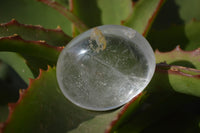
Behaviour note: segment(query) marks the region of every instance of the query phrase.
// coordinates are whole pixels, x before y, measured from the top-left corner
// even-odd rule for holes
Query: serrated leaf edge
[[[13,35],[4,37],[0,37],[0,40],[15,40],[22,41],[26,43],[34,43],[36,45],[42,46],[55,49],[55,50],[60,52],[60,50],[61,52],[64,47],[48,45],[44,40],[35,41],[25,40],[18,35],[16,34]]]
[[[49,71],[51,67],[48,65],[48,69],[46,70],[44,70],[40,69],[40,72],[37,78],[33,79],[29,79],[29,85],[27,89],[20,89],[19,94],[19,98],[17,102],[15,103],[8,103],[9,113],[7,120],[3,123],[0,123],[0,133],[3,133],[6,127],[9,123],[11,121],[12,115],[15,109],[20,103],[26,95],[27,93],[30,89],[32,85],[35,81],[39,80],[44,72],[48,72]],[[55,69],[55,67],[51,68],[54,69]]]
[[[185,54],[190,54],[192,56],[200,56],[200,48],[198,48],[194,50],[190,51],[186,51],[182,49],[181,48],[179,44],[176,48],[168,52],[162,52],[157,49],[155,50],[155,54],[164,54],[162,53],[166,54],[178,52],[187,53]],[[200,60],[199,59],[199,61],[200,61]]]
[[[40,25],[35,25],[27,24],[23,24],[19,23],[16,19],[12,19],[10,22],[0,24],[1,27],[5,27],[14,25],[22,27],[25,27],[31,29],[36,29],[41,30],[47,32],[52,31],[57,33],[62,34],[67,38],[69,39],[67,40],[71,40],[73,38],[71,37],[64,33],[65,32],[61,29],[60,25],[59,27],[58,25],[56,29],[46,29]]]
[[[200,79],[200,70],[195,69],[181,66],[169,65],[165,63],[160,63],[156,65],[156,69],[155,72],[163,73],[167,74],[171,74],[176,75],[188,77]],[[105,133],[109,133],[113,130],[112,129],[122,117],[124,113],[128,110],[130,105],[141,95],[144,93],[141,93],[135,97],[128,103],[124,106],[122,110],[115,118],[110,124],[106,130]],[[175,52],[179,51],[189,53],[196,55],[199,55],[200,53],[200,49],[198,49],[191,51],[185,51],[180,48],[180,46],[178,46],[173,50],[171,52],[175,51]],[[193,75],[182,72],[181,69],[183,70],[196,72],[198,74]],[[159,50],[156,50],[156,52],[159,52]],[[164,66],[164,70],[163,68]]]
[[[121,119],[121,118],[123,115],[128,109],[131,104],[139,97],[143,94],[142,92],[135,97],[123,107],[123,108],[113,120],[110,124],[105,131],[105,133],[110,133],[112,129],[112,128],[116,123],[117,125],[118,120]]]

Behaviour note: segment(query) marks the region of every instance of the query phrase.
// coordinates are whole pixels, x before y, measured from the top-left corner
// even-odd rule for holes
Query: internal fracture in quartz
[[[100,111],[112,109],[116,108],[124,104],[129,101],[138,94],[142,91],[149,82],[153,74],[155,67],[155,58],[152,50],[147,41],[140,35],[135,31],[129,28],[121,26],[105,25],[107,26],[101,26],[90,30],[82,34],[70,42],[62,52],[60,55],[57,65],[57,77],[59,85],[63,93],[70,101],[79,106],[91,110],[95,110]],[[127,36],[127,30],[131,35],[131,30],[133,37]]]

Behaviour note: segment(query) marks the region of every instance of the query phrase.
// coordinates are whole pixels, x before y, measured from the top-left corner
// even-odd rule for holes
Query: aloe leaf
[[[123,24],[126,26],[130,27],[134,29],[140,33],[146,36],[152,24],[152,23],[160,8],[164,2],[164,0],[150,0],[152,1],[139,0],[134,6],[132,11],[128,18],[125,20]]]
[[[6,37],[1,37],[0,40],[0,50],[2,51],[6,51],[17,52],[22,54],[26,54],[31,56],[36,57],[47,60],[49,61],[51,65],[56,63],[58,58],[59,52],[62,48],[51,46],[42,41],[27,41],[23,40],[20,36],[16,35],[12,36]]]
[[[32,71],[35,77],[36,76],[38,75],[39,68],[46,69],[47,69],[47,65],[55,66],[57,61],[58,56],[60,52],[62,49],[62,47],[59,47],[51,46],[42,41],[26,41],[17,35],[13,35],[15,36],[3,37],[1,37],[0,40],[0,51],[3,51],[16,52],[21,54],[27,62],[28,65]]]
[[[8,108],[7,104],[12,102],[16,102],[18,100],[19,96],[19,90],[20,88],[23,89],[27,88],[27,85],[13,69],[5,63],[1,61],[0,62],[0,97],[0,121],[2,122],[6,121],[6,120],[8,116]],[[16,67],[17,69],[18,67],[20,71],[19,65],[20,64],[12,64],[17,66]],[[22,61],[15,58],[12,59],[16,61]],[[12,57],[12,54],[9,54],[8,58]],[[8,54],[4,52],[2,53],[0,53],[1,54]],[[22,63],[22,67],[24,67],[23,65]],[[24,75],[26,75],[25,73]]]
[[[130,0],[88,0],[84,1],[78,0],[70,0],[70,8],[71,12],[81,19],[87,26],[91,28],[96,26],[108,24],[121,24],[121,21],[127,17],[130,13],[132,9],[131,4],[132,6],[132,1]],[[76,35],[80,34],[74,26],[73,28],[73,36],[78,36]]]
[[[34,78],[34,76],[30,70],[24,58],[18,54],[13,52],[0,52],[0,60],[1,60],[10,65],[19,75],[26,83],[27,84],[29,84],[29,78]]]
[[[5,37],[5,36],[9,36],[15,34],[17,34],[23,38],[23,39],[28,40],[33,40],[35,41],[40,40],[44,40],[50,45],[61,46],[65,46],[72,38],[67,35],[62,31],[60,27],[59,27],[56,29],[45,29],[41,26],[35,26],[31,25],[21,24],[14,19],[13,20],[7,23],[3,24],[0,25],[0,36]]]
[[[128,132],[139,133],[143,131],[152,124],[163,118],[168,115],[185,106],[192,103],[199,103],[200,101],[198,97],[200,97],[199,80],[200,82],[200,73],[198,72],[193,75],[190,75],[181,71],[182,68],[175,69],[171,67],[167,68],[167,69],[161,65],[158,65],[154,76],[152,80],[145,90],[142,95],[139,96],[136,100],[131,101],[131,103],[124,107],[123,115],[119,114],[116,120],[112,122],[110,128],[106,132]],[[180,91],[182,93],[176,93]],[[176,65],[172,67],[177,67]],[[190,94],[186,96],[185,94]],[[193,95],[194,96],[189,96],[189,95]],[[184,113],[187,115],[187,112]],[[200,121],[200,119],[197,120]]]
[[[10,107],[11,108],[9,118],[3,127],[4,133],[9,132],[44,132],[44,130],[47,132],[96,132],[103,132],[106,128],[109,122],[114,119],[121,109],[109,112],[93,112],[82,109],[74,105],[67,100],[60,91],[56,79],[56,72],[55,68],[47,70],[49,71],[42,71],[39,77],[35,80],[31,80],[31,83],[27,91],[24,92],[21,96],[18,102]],[[173,87],[177,91],[188,94],[188,91],[183,91],[183,89],[188,89],[188,85],[183,88],[183,86],[179,84],[175,86],[170,84],[167,80],[168,76],[173,80],[179,80],[187,83],[184,84],[190,83],[187,78],[196,79],[196,81],[191,84],[190,88],[193,88],[193,94],[198,94],[200,97],[200,93],[197,84],[199,84],[199,77],[191,77],[178,72],[173,69],[167,69],[162,66],[157,68],[156,73],[150,85],[147,87],[146,92],[144,92],[124,107],[122,111],[117,117],[110,127],[107,131],[113,131],[118,130],[118,126],[123,126],[124,121],[126,122],[128,118],[132,118],[130,116],[134,115],[133,120],[129,124],[125,124],[125,126],[138,127],[136,128],[125,128],[131,131],[135,130],[140,131],[147,127],[154,122],[160,118],[173,111],[178,107],[192,101],[196,101],[196,98],[177,93],[173,91]],[[25,127],[21,128],[18,127],[25,124]],[[142,109],[141,114],[136,113]],[[136,122],[136,125],[131,125]],[[158,78],[160,82],[157,82]],[[117,127],[117,123],[120,123]],[[150,106],[146,105],[153,104]]]
[[[194,63],[195,67],[199,68],[199,50],[191,51],[184,51],[177,47],[176,49],[170,52],[163,53],[156,51],[155,56],[156,54],[156,59],[157,63],[165,61],[173,65],[159,64],[158,63],[156,71],[152,80],[142,94],[135,100],[135,99],[125,106],[123,110],[118,115],[115,120],[111,123],[110,128],[108,128],[107,132],[133,132],[138,133],[142,131],[147,128],[147,129],[152,127],[148,127],[162,118],[167,116],[168,114],[172,113],[183,106],[187,107],[187,103],[198,103],[200,102],[198,97],[200,97],[199,80],[200,82],[200,71],[196,69],[179,66],[176,66],[181,64],[176,63],[185,59],[186,63],[182,61],[182,65],[187,65],[189,61],[192,65]],[[186,111],[184,115],[188,115]],[[189,126],[184,127],[189,129]],[[194,129],[198,128],[195,125]],[[192,122],[195,118],[192,118]],[[197,120],[200,122],[200,119]]]
[[[132,1],[130,0],[89,0],[85,1],[77,0],[74,0],[70,1],[72,6],[71,8],[73,13],[79,17],[80,19],[84,21],[84,23],[91,27],[97,26],[105,24],[121,24],[121,21],[125,19],[130,13],[132,9]]]
[[[31,82],[28,89],[21,92],[19,101],[15,104],[10,105],[10,112],[8,120],[3,124],[2,122],[4,133],[9,132],[16,132],[14,133],[21,132],[19,133],[26,132],[61,132],[68,132],[78,127],[83,122],[88,121],[89,126],[85,127],[85,130],[81,130],[81,132],[103,132],[109,123],[115,116],[119,110],[114,111],[110,112],[94,112],[85,110],[78,107],[73,104],[66,99],[60,91],[57,84],[56,73],[56,68],[50,68],[46,71],[41,71],[40,75],[37,79],[29,81]],[[26,125],[22,129],[20,125]]]
[[[0,9],[0,23],[5,23],[9,21],[14,18],[20,22],[20,23],[36,25],[41,25],[47,28],[53,29],[60,25],[66,34],[71,35],[71,22],[69,21],[63,16],[59,13],[53,9],[35,0],[14,0],[16,1],[10,0],[1,0]]]
[[[199,81],[200,77],[200,70],[190,68],[179,66],[173,66],[162,64],[158,64],[158,65],[160,69],[156,70],[159,72],[161,72],[169,74],[168,76],[170,85],[171,85],[176,92],[178,92],[186,94],[195,96],[200,97]]]
[[[48,0],[37,0],[55,9],[56,10],[72,22],[73,22],[73,23],[77,28],[80,32],[82,32],[88,29],[86,25],[77,17],[66,8],[64,8],[66,7],[54,1]]]
[[[177,26],[173,26],[167,29],[155,30],[155,29],[150,32],[147,37],[148,40],[154,49],[158,48],[159,46],[159,50],[164,51],[172,50],[175,46],[180,45],[181,45],[181,48],[185,50],[193,50],[199,47],[200,45],[200,40],[199,36],[200,32],[200,22],[196,21],[192,21],[184,25]]]
[[[153,79],[150,84],[147,88],[146,91],[141,94],[124,107],[117,117],[116,116],[121,109],[116,110],[116,111],[100,113],[88,111],[79,108],[74,105],[65,99],[61,93],[57,85],[55,73],[55,69],[48,68],[50,70],[41,72],[39,78],[30,82],[32,82],[27,92],[21,97],[19,101],[16,105],[14,110],[7,121],[6,127],[4,128],[5,132],[19,131],[20,132],[42,132],[45,126],[46,132],[55,130],[61,132],[81,132],[101,132],[105,129],[107,124],[114,118],[115,118],[110,128],[108,128],[107,132],[112,131],[137,131],[137,132],[141,131],[161,118],[172,112],[181,106],[191,102],[196,102],[196,98],[182,94],[176,92],[178,92],[198,96],[200,96],[199,85],[199,73],[195,70],[191,73],[186,69],[182,67],[174,66],[169,66],[160,64],[156,69],[156,73]],[[52,123],[56,122],[60,121],[59,127],[53,127],[48,125],[56,125]],[[17,124],[23,124],[23,123],[27,125],[26,128],[16,128],[20,126]],[[30,110],[34,111],[32,113],[26,116],[20,114],[24,114]],[[131,122],[125,124],[125,130],[124,128],[124,124],[129,118],[133,118]],[[52,116],[52,112],[59,112],[57,116]],[[174,82],[184,82],[184,84],[177,84]],[[82,117],[87,117],[86,119],[79,121]],[[41,99],[36,102],[33,98]],[[69,124],[73,121],[76,126]],[[140,115],[136,112],[142,110]],[[35,124],[27,124],[27,122],[32,122]],[[68,111],[74,114],[67,114]],[[62,119],[70,120],[67,122]],[[150,104],[152,105],[150,107],[146,106]],[[188,88],[192,88],[189,91]],[[37,119],[38,116],[41,119]],[[73,128],[68,126],[74,126]],[[192,79],[192,84],[190,84]],[[66,107],[66,110],[63,108]],[[20,120],[20,123],[17,121]],[[60,103],[61,105],[57,104]],[[39,126],[44,125],[41,127]]]
[[[27,85],[19,76],[13,69],[6,64],[2,62],[1,62],[0,66],[0,70],[1,74],[0,81],[1,86],[0,87],[0,105],[5,105],[10,102],[16,102],[18,100],[19,96],[19,88],[23,89],[27,88]],[[2,74],[3,72],[3,76]]]
[[[156,61],[157,63],[166,62],[168,64],[172,65],[176,65],[188,67],[198,69],[200,69],[200,61],[199,63],[200,57],[200,50],[198,49],[191,51],[185,51],[180,48],[180,46],[177,46],[175,49],[169,52],[161,52],[157,50],[155,52],[156,57]]]

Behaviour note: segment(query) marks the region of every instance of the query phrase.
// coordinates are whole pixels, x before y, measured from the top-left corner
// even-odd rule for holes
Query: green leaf
[[[176,114],[178,109],[182,110],[182,107],[188,109],[189,104],[199,104],[200,90],[199,88],[200,84],[200,70],[178,66],[176,65],[185,65],[189,67],[194,64],[194,68],[199,68],[199,49],[192,51],[184,51],[177,47],[176,49],[170,52],[162,53],[157,50],[155,54],[157,63],[165,61],[172,65],[162,64],[158,64],[153,78],[150,83],[140,96],[137,97],[137,99],[133,99],[129,104],[125,106],[116,119],[111,123],[110,127],[106,132],[125,132],[129,133],[130,132],[139,133],[143,131],[148,132],[150,128],[152,132],[156,132],[152,129],[160,128],[153,123],[158,122],[162,123],[167,120],[164,119],[171,118],[169,114]],[[181,132],[188,128],[192,131],[194,130],[200,131],[198,125],[190,126],[185,125],[185,127],[181,129]],[[200,117],[195,118],[200,115],[198,112],[196,117],[196,114],[188,120],[191,122],[195,121],[200,122]],[[185,111],[183,117],[188,115],[188,112]],[[195,109],[190,112],[195,112]],[[169,125],[170,121],[168,123],[164,123]],[[153,126],[151,129],[151,124]],[[171,130],[166,130],[173,132]],[[156,128],[152,128],[155,126]],[[181,64],[179,62],[180,60]]]
[[[175,49],[169,52],[161,52],[157,50],[155,51],[156,61],[157,63],[166,62],[167,64],[174,65],[183,66],[191,68],[200,69],[200,64],[199,59],[200,61],[200,50],[198,49],[197,49],[193,51],[186,51],[182,50],[178,45]]]
[[[16,52],[22,55],[27,62],[27,63],[29,67],[32,71],[34,76],[37,77],[39,70],[39,68],[45,69],[45,70],[47,69],[47,65],[55,66],[56,65],[58,56],[62,48],[60,47],[51,46],[42,41],[26,41],[17,35],[13,35],[15,36],[4,37],[0,38],[0,51],[5,51]]]
[[[27,85],[19,76],[12,68],[5,63],[1,61],[0,62],[0,122],[5,122],[8,116],[8,108],[7,104],[12,102],[16,102],[18,100],[19,96],[19,90],[20,88],[23,89],[27,88]]]
[[[93,112],[82,109],[69,102],[63,95],[60,91],[56,79],[56,72],[55,68],[47,70],[49,71],[42,71],[40,75],[36,80],[32,80],[28,90],[23,94],[18,102],[15,106],[12,106],[12,110],[10,116],[4,129],[4,132],[40,132],[65,132],[69,131],[74,132],[103,132],[106,128],[109,122],[114,119],[121,109],[109,112]],[[116,130],[124,124],[130,116],[134,115],[133,119],[129,124],[125,124],[125,131],[140,131],[147,127],[154,122],[162,117],[175,110],[186,103],[191,102],[197,101],[196,97],[187,96],[182,94],[176,93],[175,91],[192,95],[200,96],[199,84],[200,78],[194,75],[189,75],[182,71],[183,67],[172,66],[177,68],[176,69],[166,66],[161,65],[156,69],[156,73],[150,84],[147,88],[145,92],[134,99],[130,103],[125,106],[121,112],[117,117],[111,126],[108,131],[112,131]],[[184,84],[174,84],[173,81],[184,82]],[[23,128],[17,128],[24,124],[27,125]],[[137,114],[139,110],[141,114]],[[152,104],[150,107],[146,106]],[[188,88],[192,88],[189,91]],[[54,115],[56,111],[56,115]]]
[[[27,84],[29,84],[29,78],[34,78],[34,77],[27,64],[26,63],[24,58],[18,54],[13,52],[0,52],[0,60],[1,60],[10,65],[19,75],[26,83]]]
[[[189,68],[184,67],[180,66],[173,66],[162,64],[158,64],[158,68],[159,67],[157,71],[169,74],[168,76],[169,82],[173,89],[174,91],[182,93],[195,96],[200,97],[199,80],[200,82],[200,70]]]
[[[140,33],[144,35],[146,35],[150,28],[152,23],[160,8],[164,2],[164,0],[148,0],[150,1],[143,0],[139,0],[135,5],[132,12],[129,16],[124,22],[124,25],[130,27],[134,29]]]
[[[78,107],[73,104],[66,99],[61,92],[57,84],[56,73],[56,68],[49,68],[48,71],[41,71],[40,76],[36,79],[31,81],[31,83],[26,91],[20,92],[22,93],[19,100],[16,104],[10,105],[10,109],[9,119],[5,122],[3,127],[4,133],[10,132],[21,133],[30,132],[28,133],[34,132],[32,133],[39,132],[57,132],[61,133],[73,131],[71,132],[96,132],[94,133],[103,132],[107,126],[112,120],[115,116],[120,110],[120,109],[110,112],[94,112],[85,110]],[[25,125],[22,129],[21,125]],[[75,129],[78,127],[77,131]]]
[[[90,27],[99,26],[99,25],[108,24],[121,24],[121,21],[128,17],[132,9],[132,1],[130,0],[89,0],[85,1],[79,0],[71,0],[72,4],[70,5],[73,5],[72,10],[72,12],[76,15],[86,24]]]
[[[191,22],[185,25],[177,26],[173,26],[167,29],[159,30],[151,30],[147,37],[148,40],[154,49],[159,48],[159,50],[163,51],[167,51],[173,49],[175,46],[180,45],[182,49],[187,50],[193,50],[199,47],[200,45],[200,37],[199,39],[200,31],[200,22],[195,21],[191,21]]]
[[[1,0],[0,9],[0,23],[4,23],[9,21],[14,18],[20,22],[21,23],[37,25],[41,25],[47,28],[53,29],[60,25],[64,31],[65,32],[69,35],[71,35],[72,34],[71,29],[71,22],[69,21],[63,16],[56,11],[49,7],[35,0],[14,0],[16,1],[10,0]]]
[[[10,36],[14,34],[18,34],[20,36],[25,40],[33,40],[35,41],[40,40],[44,40],[50,45],[61,46],[65,46],[72,38],[65,34],[59,27],[56,29],[45,29],[41,26],[37,26],[21,24],[15,20],[13,18],[13,20],[7,23],[3,24],[0,25],[0,36],[4,37],[6,36]]]
[[[53,8],[59,12],[61,14],[71,21],[76,26],[79,31],[79,32],[83,32],[88,29],[86,25],[77,17],[66,8],[64,8],[66,7],[54,1],[48,0],[37,0]]]
[[[96,26],[108,24],[121,24],[121,21],[128,17],[132,9],[131,4],[132,6],[132,4],[131,0],[88,0],[84,1],[80,0],[71,0],[70,3],[71,7],[71,12],[80,18],[87,26],[91,28]],[[78,32],[76,28],[73,28],[73,36],[76,36],[81,33],[79,32]]]
[[[0,38],[0,51],[6,51],[17,52],[21,54],[29,55],[35,57],[36,57],[47,60],[49,61],[51,65],[55,64],[57,61],[57,59],[61,49],[59,49],[59,47],[50,46],[44,42],[40,41],[26,41],[22,39],[22,38],[17,35],[13,35],[15,36],[5,37]]]
[[[180,109],[181,110],[183,106],[187,108],[189,104],[196,104],[200,102],[199,98],[200,96],[200,91],[199,87],[200,83],[200,72],[195,73],[199,76],[190,75],[182,72],[181,68],[176,69],[172,68],[167,69],[162,66],[157,66],[156,72],[152,80],[145,90],[142,95],[141,95],[135,100],[131,101],[131,103],[124,108],[123,115],[119,115],[117,120],[115,120],[107,132],[114,132],[119,133],[123,132],[130,133],[128,132],[135,133],[139,133],[143,131],[149,131],[144,129],[148,127],[150,128],[151,125],[157,121],[162,120],[161,122],[165,121],[165,117],[171,114]],[[198,124],[193,127],[198,128]],[[183,115],[187,115],[186,111]],[[187,124],[186,127],[182,129],[188,128]],[[198,120],[200,123],[200,116]],[[176,93],[180,91],[182,93]],[[189,95],[184,95],[188,93]],[[197,118],[192,118],[193,120]],[[194,96],[189,96],[190,95],[194,95]],[[193,97],[197,96],[199,97]],[[200,113],[197,114],[200,115]]]

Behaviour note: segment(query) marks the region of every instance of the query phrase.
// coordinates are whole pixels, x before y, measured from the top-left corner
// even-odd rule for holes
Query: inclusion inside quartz
[[[151,64],[148,60],[149,57],[148,52],[146,52],[133,41],[126,37],[117,35],[103,33],[103,38],[105,43],[106,41],[106,46],[100,47],[102,44],[95,40],[92,40],[90,36],[85,37],[80,39],[77,44],[69,44],[62,52],[59,58],[57,66],[57,76],[59,85],[63,93],[70,101],[79,106],[91,110],[95,110],[100,111],[113,109],[118,107],[124,104],[140,93],[148,83],[152,75],[151,68],[153,72],[155,65],[152,65],[155,61]]]

